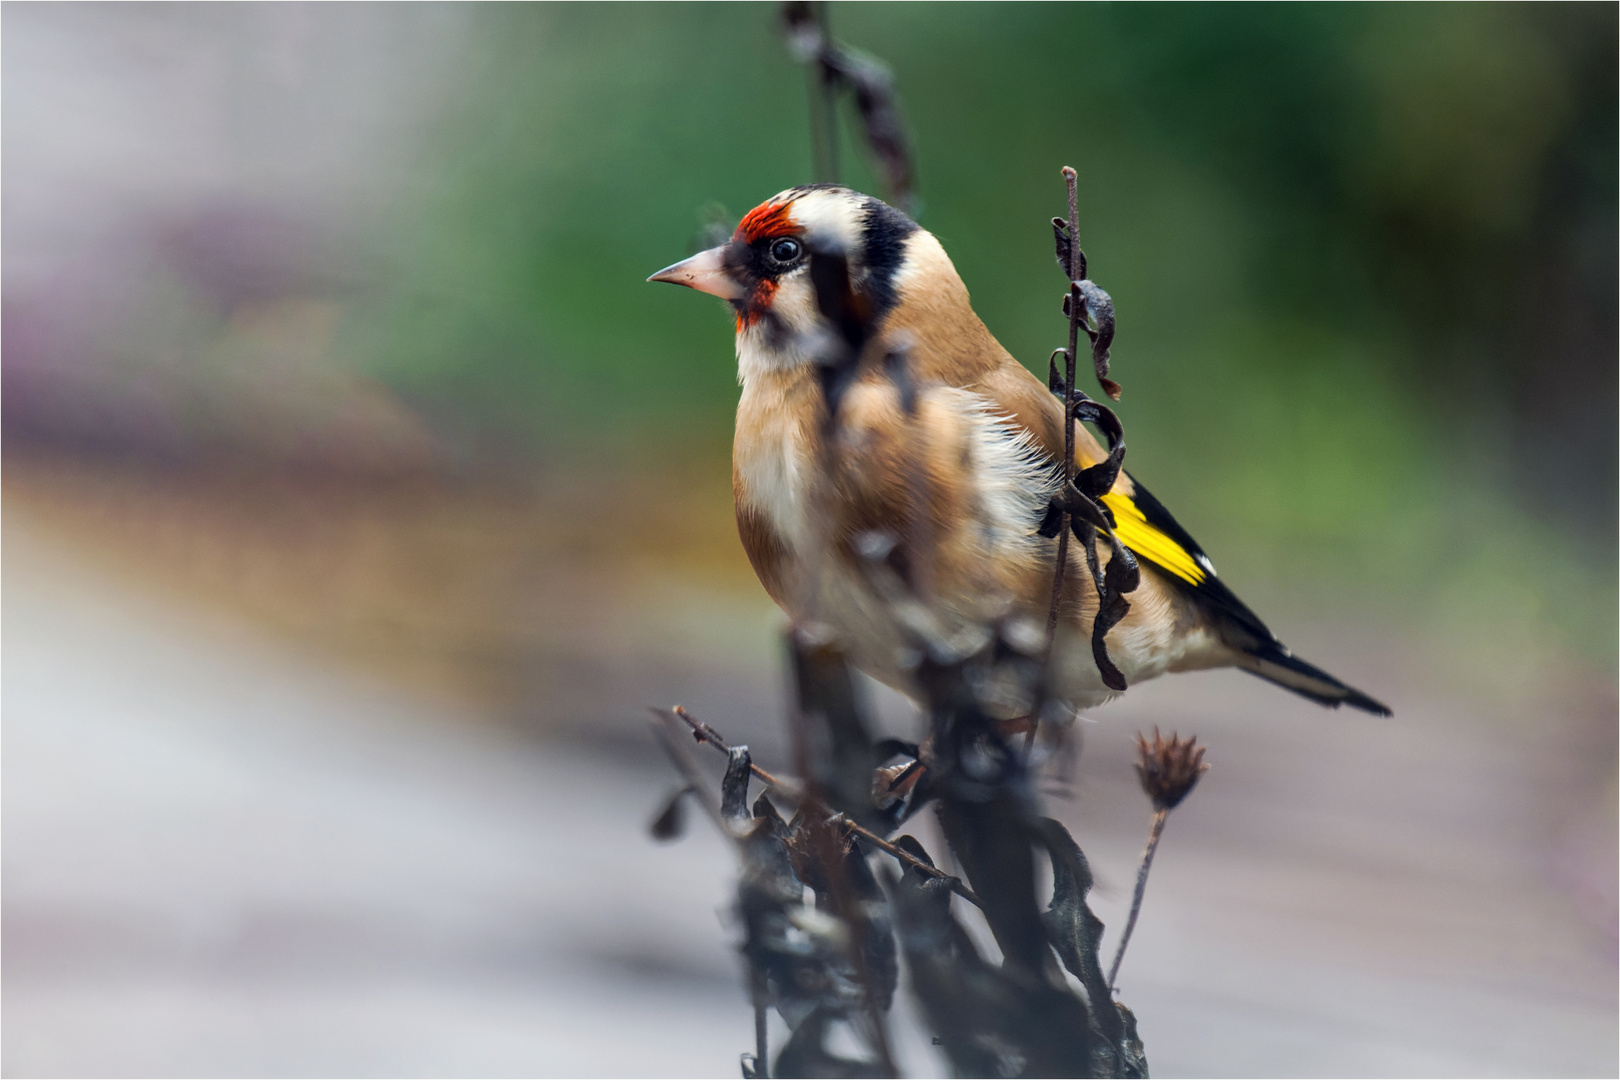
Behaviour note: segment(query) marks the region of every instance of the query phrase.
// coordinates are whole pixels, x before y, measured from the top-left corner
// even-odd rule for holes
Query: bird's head
[[[655,273],[648,280],[684,285],[728,300],[735,312],[738,354],[744,375],[754,368],[784,369],[814,362],[827,343],[850,334],[839,324],[853,317],[852,307],[868,327],[876,327],[898,301],[898,278],[906,265],[908,241],[921,230],[909,217],[879,200],[837,185],[820,184],[793,188],[779,194],[745,214],[729,241]]]

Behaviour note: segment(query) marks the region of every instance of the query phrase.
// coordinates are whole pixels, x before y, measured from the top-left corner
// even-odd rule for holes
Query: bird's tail
[[[1295,657],[1279,642],[1269,641],[1252,646],[1239,652],[1236,661],[1240,668],[1325,706],[1334,707],[1346,705],[1380,716],[1389,716],[1393,713],[1388,707],[1360,691],[1341,682],[1327,673]]]
[[[1387,706],[1292,655],[1267,627],[1216,575],[1212,565],[1197,543],[1133,475],[1134,492],[1123,507],[1116,501],[1109,503],[1111,514],[1118,507],[1122,538],[1138,556],[1165,569],[1164,578],[1185,592],[1213,623],[1232,664],[1327,707],[1346,705],[1380,716],[1393,715]],[[1139,520],[1133,520],[1124,507],[1134,510]]]

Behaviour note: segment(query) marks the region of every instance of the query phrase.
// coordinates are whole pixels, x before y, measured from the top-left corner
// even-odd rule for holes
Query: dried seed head
[[[1138,734],[1138,756],[1136,767],[1143,790],[1153,802],[1155,810],[1172,810],[1186,797],[1209,767],[1203,760],[1205,747],[1198,745],[1195,735],[1182,741],[1174,732],[1167,742],[1156,728],[1151,742],[1142,734]]]

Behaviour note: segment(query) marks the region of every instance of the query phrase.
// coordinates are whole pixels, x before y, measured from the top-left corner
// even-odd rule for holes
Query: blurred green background
[[[1046,220],[1064,207],[1059,165],[1080,170],[1082,231],[1094,278],[1115,297],[1128,463],[1196,536],[1259,611],[1338,612],[1347,623],[1388,623],[1439,649],[1435,678],[1490,693],[1567,656],[1612,675],[1616,642],[1616,9],[1605,5],[854,5],[830,7],[833,35],[891,66],[915,148],[919,221],[944,241],[986,322],[1017,357],[1038,370],[1064,333]],[[812,176],[807,74],[789,56],[773,4],[443,6],[326,12],[82,13],[57,19],[123,60],[99,116],[84,95],[105,72],[73,82],[26,40],[12,52],[5,341],[7,443],[176,475],[185,468],[358,479],[361,492],[402,474],[511,501],[656,559],[682,548],[748,579],[729,535],[725,463],[736,391],[730,324],[716,303],[643,279],[698,247],[702,230]],[[844,180],[877,192],[847,100],[842,113]],[[574,564],[512,543],[509,573],[538,558],[556,578]],[[597,506],[555,513],[558,484]],[[568,552],[603,547],[580,530]]]
[[[1094,276],[1117,300],[1120,328],[1114,355],[1133,468],[1194,530],[1231,579],[1387,610],[1442,632],[1465,626],[1513,636],[1511,652],[1556,638],[1591,657],[1612,659],[1615,643],[1616,10],[1608,5],[862,5],[834,6],[833,34],[891,65],[916,145],[920,222],[943,239],[991,331],[1034,368],[1063,336],[1046,219],[1062,210],[1061,163],[1081,172],[1083,234]],[[425,148],[416,192],[377,232],[388,270],[346,330],[374,373],[486,453],[606,455],[647,465],[727,440],[736,390],[728,321],[707,300],[641,282],[647,273],[692,251],[705,213],[736,215],[812,174],[805,78],[785,54],[772,6],[483,8],[471,28],[471,64]],[[878,192],[845,103],[845,181]]]

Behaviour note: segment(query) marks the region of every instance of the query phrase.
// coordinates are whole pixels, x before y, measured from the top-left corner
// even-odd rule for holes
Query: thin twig
[[[918,859],[862,826],[846,820],[845,825],[850,831],[896,859],[926,875],[950,882],[952,891],[965,900],[982,909],[983,905],[976,893],[958,878]]]
[[[757,996],[754,1005],[754,1018],[756,1049],[756,1076],[764,1080],[770,1076],[768,1049],[768,1033],[766,1004],[763,997]]]
[[[1070,530],[1070,516],[1065,510],[1060,517],[1061,530],[1058,536],[1058,548],[1046,630],[1047,636],[1045,663],[1050,665],[1054,651],[1065,566],[1067,561]],[[1065,475],[1065,484],[1072,483],[1072,475]],[[1031,726],[1027,737],[1032,739],[1035,728]],[[1068,363],[1071,375],[1073,371],[1073,360]]]
[[[1138,919],[1152,862],[1169,813],[1169,807],[1155,810],[1148,840],[1141,858],[1130,913],[1108,975],[1108,989],[1113,990],[1126,948]]]
[[[674,722],[674,714],[664,710],[652,710],[655,732],[672,763],[704,811],[725,835],[731,834],[719,812],[720,796],[707,777],[703,775]]]
[[[1064,417],[1064,451],[1062,463],[1062,491],[1065,495],[1073,482],[1075,437],[1074,404],[1078,340],[1083,309],[1078,287],[1071,278],[1069,285],[1070,296],[1068,341],[1065,354]],[[1054,647],[1071,521],[1068,511],[1062,511],[1059,538],[1059,558],[1056,565],[1047,625],[1047,659],[1049,664]],[[1070,253],[1069,265],[1072,272],[1079,262],[1077,174],[1073,168],[1066,166],[1061,170],[1067,186]]]
[[[928,876],[949,881],[953,892],[974,905],[982,908],[982,903],[975,893],[959,879],[915,857],[868,829],[846,818],[842,820],[843,827],[872,845],[906,865]],[[673,716],[687,723],[697,741],[707,743],[723,753],[730,754],[730,746],[711,726],[695,718],[682,706],[677,705],[671,710],[651,710],[657,715]],[[797,798],[802,794],[796,782],[786,782],[751,762],[751,773],[763,782]]]
[[[840,153],[837,108],[837,70],[825,59],[833,47],[830,31],[829,6],[826,0],[817,0],[811,4],[821,36],[822,54],[813,70],[819,77],[819,94],[815,95],[820,108],[820,131],[824,157],[817,164],[817,180],[838,183]]]
[[[1083,308],[1078,287],[1072,279],[1072,273],[1079,263],[1077,172],[1065,165],[1061,171],[1066,183],[1068,205],[1069,253],[1069,328],[1065,359],[1064,405],[1064,446],[1061,493],[1066,497],[1074,479],[1074,393],[1077,374],[1077,347]],[[1067,511],[1060,511],[1058,541],[1046,631],[1047,635],[1044,668],[1050,673],[1059,618],[1064,576],[1068,559],[1071,518]],[[1036,714],[1026,735],[1026,750],[1034,744],[1041,717]]]
[[[695,718],[684,706],[677,705],[668,711],[688,725],[697,741],[710,744],[725,754],[730,754],[731,747],[718,732],[709,725]],[[764,783],[779,789],[796,789],[796,785],[786,783],[750,760],[751,773]],[[654,713],[661,713],[665,711],[654,709]]]

